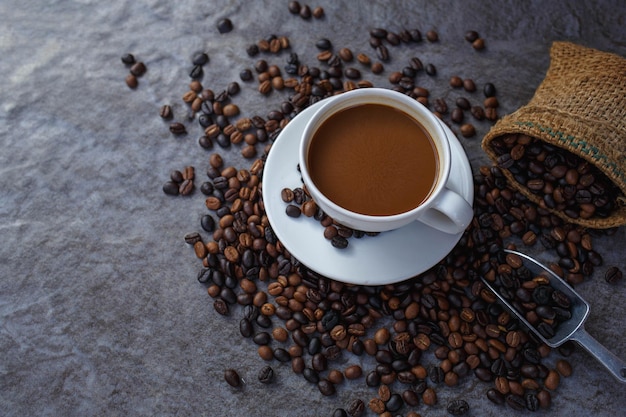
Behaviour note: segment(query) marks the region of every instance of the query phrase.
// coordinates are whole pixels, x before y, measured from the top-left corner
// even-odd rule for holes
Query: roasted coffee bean
[[[563,359],[559,359],[556,364],[556,368],[560,375],[565,376],[563,377],[568,377],[572,375],[572,368],[571,364],[567,361]]]
[[[189,74],[190,78],[194,79],[198,79],[202,77],[203,75],[203,67],[200,65],[194,65],[190,71]]]
[[[160,117],[167,120],[171,119],[173,116],[173,114],[172,109],[170,105],[163,105],[160,110]]]
[[[258,375],[258,379],[261,383],[265,384],[269,384],[273,382],[275,373],[274,372],[273,368],[270,366],[264,366],[260,371]]]
[[[365,411],[365,406],[364,402],[360,399],[356,399],[352,401],[351,401],[346,410],[349,416],[352,417],[358,417],[362,416]]]
[[[440,366],[431,366],[428,371],[429,379],[435,384],[437,384],[444,381],[445,374],[443,370]]]
[[[169,129],[172,134],[177,135],[182,135],[187,133],[185,126],[181,123],[177,122],[170,124]]]
[[[370,371],[366,376],[365,381],[367,386],[372,387],[376,387],[380,385],[381,381],[381,377],[379,373],[375,371]]]
[[[145,73],[147,69],[144,63],[140,61],[136,62],[131,66],[130,71],[131,74],[137,77],[140,77],[145,74]]]
[[[387,47],[383,45],[379,45],[376,49],[376,54],[378,58],[379,59],[384,62],[386,62],[390,59],[389,54]]]
[[[613,267],[608,268],[605,274],[605,281],[611,284],[614,284],[622,280],[623,274],[621,270],[617,267],[615,266],[611,266]]]
[[[207,232],[213,232],[215,229],[215,219],[210,215],[208,214],[201,217],[201,227]]]
[[[286,212],[287,216],[294,218],[301,217],[299,216],[303,213],[302,212],[299,206],[293,204],[289,204],[286,208]]]
[[[233,27],[232,21],[227,18],[223,18],[225,19],[220,19],[217,24],[217,27],[220,34],[227,33],[231,31],[232,31]]]
[[[290,13],[295,14],[299,14],[301,9],[301,6],[299,2],[294,0],[295,1],[290,1],[288,4],[288,9]]]
[[[426,32],[426,39],[430,42],[437,42],[439,39],[438,33],[434,30],[430,30]]]
[[[217,313],[224,316],[229,315],[229,309],[228,305],[225,300],[219,298],[214,301],[214,308]]]
[[[495,389],[492,388],[487,391],[486,395],[488,399],[492,402],[496,404],[501,405],[505,403],[505,399],[504,395],[499,392]]]
[[[186,234],[184,237],[185,242],[188,244],[192,245],[196,243],[197,242],[202,240],[200,234],[197,232],[193,232]]]
[[[474,81],[471,79],[467,79],[463,80],[463,87],[466,91],[471,92],[472,92],[476,91],[476,87]]]
[[[138,87],[138,82],[137,77],[133,74],[131,73],[126,76],[125,81],[128,87],[132,89],[134,89]]]
[[[437,74],[437,70],[434,64],[433,64],[430,63],[425,66],[425,70],[426,74],[430,76],[434,76]]]
[[[306,20],[311,18],[312,14],[310,7],[311,6],[309,6],[305,4],[300,8],[299,16],[304,19]]]
[[[412,407],[419,405],[419,396],[417,392],[415,390],[411,389],[407,389],[401,393],[402,397],[402,398],[406,404]]]
[[[540,404],[536,394],[531,392],[526,394],[525,393],[524,400],[525,398],[526,408],[530,411],[536,411],[540,408]]]
[[[470,123],[466,123],[461,126],[461,133],[463,137],[468,138],[475,136],[476,132],[474,125]]]
[[[434,103],[434,107],[435,111],[441,114],[446,114],[448,111],[448,107],[446,102],[444,98],[437,98]]]
[[[316,384],[318,384],[318,388],[321,394],[325,396],[330,396],[335,394],[336,390],[335,385],[326,379],[322,379]]]
[[[463,81],[461,77],[455,75],[451,77],[449,83],[451,87],[455,88],[459,88],[463,86]]]
[[[431,406],[436,404],[437,402],[437,396],[435,390],[431,388],[426,388],[422,395],[422,401],[427,405]]]
[[[387,34],[388,33],[386,29],[380,27],[376,27],[376,28],[371,29],[369,33],[371,37],[382,39],[386,38]]]
[[[250,81],[254,78],[253,77],[252,71],[248,68],[241,70],[239,74],[240,79],[245,82]]]
[[[485,47],[485,43],[484,39],[480,38],[479,38],[472,42],[472,47],[476,50],[483,50]]]
[[[463,415],[469,412],[469,404],[464,400],[454,400],[450,402],[449,402],[446,409],[447,409],[448,413],[457,416]]]
[[[526,408],[526,403],[525,399],[521,396],[516,394],[509,394],[505,396],[505,401],[507,405],[515,410],[519,410],[518,411],[522,410]]]
[[[348,417],[348,415],[347,411],[341,408],[338,408],[333,411],[332,417]]]
[[[168,195],[172,195],[175,196],[179,195],[179,184],[176,184],[178,183],[171,181],[169,181],[164,184],[162,188],[164,193]]]
[[[136,61],[134,55],[130,53],[125,53],[127,54],[122,55],[121,60],[125,65],[131,65],[135,63]]]
[[[344,237],[337,235],[332,238],[331,241],[332,246],[339,249],[343,249],[347,248],[348,244],[348,240]]]
[[[483,108],[479,106],[472,106],[471,109],[471,113],[474,118],[480,121],[480,120],[484,120],[486,116]]]
[[[345,69],[345,74],[346,78],[353,79],[359,79],[361,76],[361,74],[359,70],[355,68],[351,67]]]
[[[472,108],[468,99],[464,97],[460,97],[456,99],[455,103],[458,108],[464,110],[469,110]]]
[[[403,400],[401,395],[396,393],[395,393],[390,396],[390,397],[388,401],[386,402],[385,407],[387,411],[392,412],[398,411],[404,404],[404,400]]]
[[[227,383],[233,387],[240,387],[242,382],[240,377],[236,370],[232,369],[228,369],[224,371],[224,377]]]
[[[288,351],[283,348],[277,347],[279,348],[275,348],[273,352],[274,358],[281,362],[287,362],[291,361],[291,356]]]
[[[479,38],[479,35],[477,31],[471,30],[466,32],[464,37],[466,41],[470,42],[471,43],[475,41],[475,40]]]
[[[496,89],[493,83],[486,83],[483,88],[483,92],[485,97],[492,97],[496,95]]]
[[[252,337],[254,331],[253,328],[252,323],[249,319],[244,317],[244,318],[240,320],[239,328],[240,330],[241,335],[246,338]]]

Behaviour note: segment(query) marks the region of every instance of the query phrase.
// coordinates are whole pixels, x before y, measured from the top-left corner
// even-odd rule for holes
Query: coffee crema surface
[[[438,166],[438,156],[433,141],[422,125],[404,112],[383,104],[363,104],[344,109],[326,119],[316,131],[309,147],[307,157],[311,180],[326,197],[347,210],[367,215],[382,216],[400,214],[414,209],[426,200],[436,185]]]

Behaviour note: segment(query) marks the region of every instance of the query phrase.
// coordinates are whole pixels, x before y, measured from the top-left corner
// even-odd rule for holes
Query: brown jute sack
[[[482,141],[482,149],[496,162],[497,156],[490,144],[495,138],[512,134],[525,134],[571,152],[592,164],[605,174],[621,190],[622,196],[618,197],[616,207],[608,217],[572,218],[561,211],[551,210],[555,214],[568,221],[592,228],[608,228],[626,224],[626,207],[623,197],[626,193],[626,58],[565,42],[555,42],[550,51],[551,62],[545,78],[539,86],[530,102],[513,113],[502,118],[488,133]],[[538,205],[542,199],[515,180],[510,171],[503,170],[510,184]]]

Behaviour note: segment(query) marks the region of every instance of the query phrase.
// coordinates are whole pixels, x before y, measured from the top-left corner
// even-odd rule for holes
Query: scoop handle
[[[622,383],[626,383],[626,363],[619,358],[594,338],[581,326],[579,329],[572,334],[571,339],[576,341],[601,363]]]

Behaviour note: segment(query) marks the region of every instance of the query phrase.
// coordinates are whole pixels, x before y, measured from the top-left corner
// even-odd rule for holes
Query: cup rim
[[[413,217],[429,208],[446,185],[449,176],[451,164],[451,153],[448,137],[439,120],[424,106],[416,100],[404,94],[388,89],[371,87],[353,90],[332,97],[317,110],[308,121],[304,129],[299,149],[300,170],[304,183],[315,200],[323,206],[327,206],[346,217],[351,217],[354,221],[376,224],[398,221]],[[384,98],[384,104],[400,105],[399,109],[418,121],[427,131],[431,137],[436,147],[439,160],[439,166],[437,182],[424,202],[408,211],[390,215],[370,215],[351,211],[335,203],[321,192],[314,183],[308,172],[306,165],[306,157],[311,139],[315,130],[334,112],[361,104],[367,104],[366,98]]]

